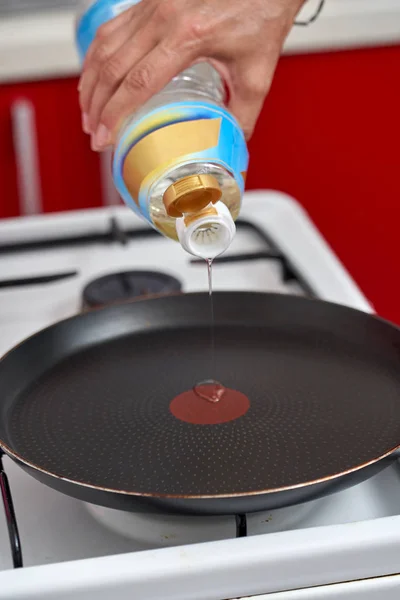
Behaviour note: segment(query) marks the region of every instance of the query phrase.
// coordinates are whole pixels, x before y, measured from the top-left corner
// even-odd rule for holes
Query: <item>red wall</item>
[[[47,81],[27,82],[0,86],[0,217],[16,216],[19,212],[17,176],[13,143],[11,109],[13,102],[20,99],[30,102],[34,108],[43,206],[44,211],[60,211],[85,207],[93,207],[101,205],[101,188],[99,166],[99,156],[91,151],[88,137],[82,133],[80,112],[77,97],[77,81],[73,78]]]
[[[250,147],[252,161],[247,184],[251,188],[268,187],[288,192],[302,203],[380,314],[400,323],[400,164],[400,47],[387,48],[283,58],[278,68],[275,80]]]
[[[400,323],[399,261],[400,193],[399,175],[400,167],[400,47],[396,47],[283,58],[280,62],[274,83],[250,146],[251,158],[248,188],[273,188],[285,191],[299,199],[379,312],[384,316]],[[33,83],[0,87],[0,216],[17,215],[16,178],[13,157],[9,104],[15,98],[22,96],[32,100],[36,109],[39,134],[39,154],[45,210],[62,210],[84,206],[95,206],[101,204],[101,194],[98,156],[90,151],[87,137],[82,134],[76,88],[76,79]]]

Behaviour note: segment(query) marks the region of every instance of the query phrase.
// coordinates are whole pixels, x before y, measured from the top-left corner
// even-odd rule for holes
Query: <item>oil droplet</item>
[[[205,400],[209,402],[215,403],[220,402],[226,392],[226,388],[219,382],[214,380],[205,380],[198,383],[193,389],[194,393],[200,398]]]

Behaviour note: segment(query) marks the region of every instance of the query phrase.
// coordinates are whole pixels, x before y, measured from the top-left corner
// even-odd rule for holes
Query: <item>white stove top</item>
[[[21,537],[25,569],[12,571],[6,524],[0,508],[0,599],[27,599],[63,598],[85,600],[91,598],[216,599],[280,592],[279,599],[299,598],[283,591],[396,573],[400,564],[400,471],[395,462],[379,475],[360,485],[327,498],[294,508],[248,516],[248,539],[236,539],[234,518],[173,517],[123,514],[98,507],[90,507],[41,485],[5,457],[4,465],[10,481]],[[178,245],[159,236],[138,235],[145,226],[126,208],[117,208],[0,222],[0,355],[38,329],[80,311],[82,288],[92,279],[114,271],[141,269],[163,271],[180,279],[186,292],[207,290],[206,265],[194,265]],[[271,191],[247,194],[241,220],[257,226],[261,233],[248,226],[240,228],[228,255],[257,254],[273,250],[283,252],[301,282],[283,283],[281,261],[261,258],[253,260],[228,262],[214,266],[214,290],[252,290],[305,294],[310,289],[321,298],[371,311],[370,305],[332,253],[305,214],[293,200]],[[103,234],[109,230],[112,216],[122,229],[131,231],[128,243],[96,241],[61,245],[56,239]],[[1,281],[67,272],[78,271],[76,276],[56,282],[19,287],[1,287]],[[33,241],[54,240],[48,247],[33,247]],[[23,242],[32,244],[25,250],[10,248]],[[382,582],[378,598],[383,598],[384,586]],[[274,245],[268,246],[263,232]]]

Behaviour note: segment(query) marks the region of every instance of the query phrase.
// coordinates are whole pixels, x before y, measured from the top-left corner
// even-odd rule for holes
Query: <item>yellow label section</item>
[[[188,154],[197,153],[218,146],[221,123],[221,118],[216,119],[204,119],[173,124],[154,131],[138,142],[128,153],[123,166],[123,178],[126,186],[132,198],[138,203],[139,191],[143,181],[149,174],[158,169],[163,165]]]

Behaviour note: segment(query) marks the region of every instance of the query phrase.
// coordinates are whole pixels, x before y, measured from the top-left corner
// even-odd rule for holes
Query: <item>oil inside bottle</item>
[[[210,402],[215,403],[219,402],[223,397],[226,391],[225,386],[215,379],[213,378],[201,381],[194,386],[193,391],[198,397]],[[212,267],[213,259],[210,258],[206,260],[208,272],[208,280],[210,304],[210,356],[211,360],[210,363],[211,372],[215,378],[217,368],[216,364],[215,349],[215,337],[214,310],[212,288]]]

